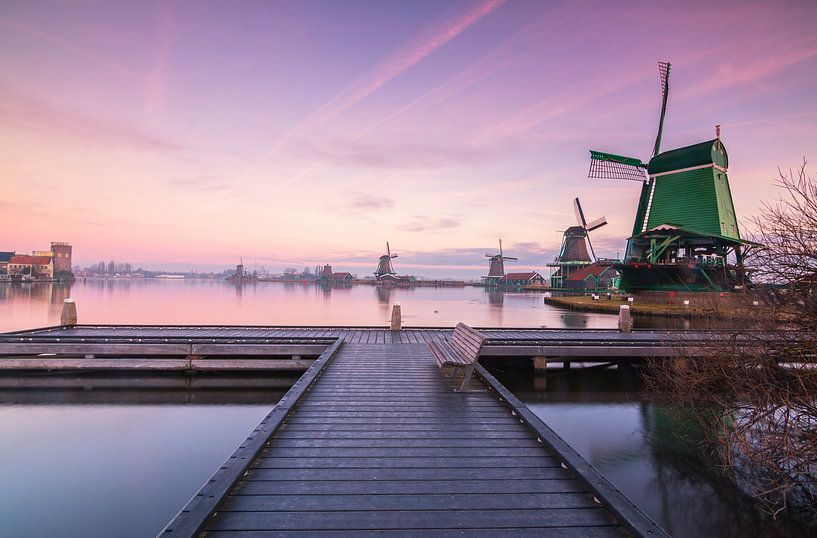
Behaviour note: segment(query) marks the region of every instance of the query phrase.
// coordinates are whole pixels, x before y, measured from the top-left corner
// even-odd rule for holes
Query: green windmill
[[[748,249],[759,245],[741,239],[727,175],[728,156],[720,137],[720,127],[716,126],[716,138],[661,153],[661,142],[669,92],[670,62],[659,62],[659,69],[662,91],[662,104],[658,130],[652,157],[646,165],[639,159],[591,150],[590,178],[635,180],[643,183],[632,233],[628,240],[625,259],[615,267],[621,272],[620,287],[627,291],[683,290],[694,291],[731,290],[747,282],[743,259]]]

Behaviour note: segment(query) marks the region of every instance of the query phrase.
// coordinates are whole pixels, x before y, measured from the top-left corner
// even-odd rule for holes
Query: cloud
[[[447,146],[435,144],[388,142],[374,143],[339,139],[317,145],[308,146],[305,142],[304,147],[320,161],[347,166],[389,169],[430,169],[453,165],[472,165],[486,162],[504,149],[498,147],[490,148],[482,148],[475,146]]]
[[[394,200],[389,198],[373,195],[366,193],[359,192],[353,194],[350,198],[348,205],[351,208],[357,210],[376,210],[392,208],[394,205]]]
[[[416,216],[409,222],[401,227],[403,229],[412,232],[418,232],[432,230],[441,230],[455,228],[460,226],[460,222],[450,218],[435,218],[424,216]]]
[[[360,76],[275,142],[265,156],[264,160],[296,132],[305,128],[322,124],[352,107],[392,80],[410,69],[435,51],[455,38],[506,2],[506,0],[483,0],[478,3],[470,5],[468,9],[444,21],[433,23],[395,53],[366,73]]]
[[[746,62],[740,64],[725,62],[718,64],[714,72],[698,85],[682,89],[677,93],[677,97],[681,99],[696,98],[734,86],[742,86],[758,82],[785,69],[786,68],[817,56],[817,47],[812,39],[793,44],[783,51],[773,53],[767,56],[757,56]]]
[[[423,32],[396,53],[377,66],[373,71],[353,82],[317,111],[312,119],[318,123],[325,121],[351,107],[418,63],[438,49],[458,36],[470,27],[502,5],[506,0],[485,0],[473,5],[464,12],[440,24],[435,25]]]
[[[121,120],[88,114],[70,109],[0,85],[0,123],[17,125],[46,136],[60,135],[66,138],[104,146],[127,146],[150,151],[178,151],[185,148],[178,142],[143,129],[136,125]]]
[[[79,45],[72,40],[50,32],[6,18],[0,17],[0,25],[37,37],[51,44],[73,53],[84,57],[98,64],[108,68],[129,79],[140,79],[143,77],[138,73],[101,55],[90,49],[85,48]]]

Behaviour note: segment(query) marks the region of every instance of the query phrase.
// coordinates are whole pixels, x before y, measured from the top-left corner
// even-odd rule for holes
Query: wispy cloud
[[[408,223],[404,224],[401,228],[411,232],[421,232],[433,230],[444,230],[459,227],[461,223],[457,220],[449,218],[437,218],[420,215],[411,219]]]
[[[504,149],[497,146],[490,148],[465,145],[446,145],[409,142],[381,142],[377,143],[340,139],[313,144],[304,144],[304,148],[320,161],[347,166],[393,169],[437,168],[452,165],[473,165],[487,162]]]
[[[6,18],[0,16],[0,26],[4,26],[18,32],[22,32],[40,39],[92,61],[130,79],[141,79],[142,75],[119,63],[88,48],[83,47],[72,40],[52,32],[48,32],[39,28]]]
[[[150,114],[156,114],[162,112],[167,96],[167,73],[170,60],[170,54],[175,35],[176,23],[173,3],[159,3],[157,7],[156,33],[158,37],[153,41],[156,47],[152,67],[145,78],[144,99],[145,110]]]
[[[86,142],[106,146],[128,146],[151,151],[178,151],[185,148],[175,140],[147,131],[136,125],[121,120],[94,115],[70,109],[60,105],[42,100],[35,96],[18,92],[7,87],[0,86],[0,119],[2,123],[25,128],[47,137],[59,135],[70,140]]]
[[[734,86],[752,84],[763,80],[791,66],[812,58],[817,57],[817,44],[812,38],[785,49],[763,56],[756,57],[745,63],[722,62],[718,64],[713,73],[697,85],[682,89],[677,92],[677,97],[683,99],[696,98]]]
[[[393,199],[361,192],[356,192],[351,195],[348,200],[347,207],[354,210],[367,210],[365,211],[387,209],[392,208],[395,204]]]
[[[412,68],[441,47],[445,45],[506,2],[506,0],[482,0],[460,13],[447,19],[433,23],[393,54],[368,72],[360,76],[289,131],[273,144],[267,156],[271,154],[295,133],[308,127],[322,124],[352,107],[376,91],[395,78]]]

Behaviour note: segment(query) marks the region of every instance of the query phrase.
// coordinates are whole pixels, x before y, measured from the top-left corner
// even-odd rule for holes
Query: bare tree
[[[817,194],[817,183],[806,175],[805,161],[798,171],[780,172],[774,183],[783,190],[778,200],[764,204],[752,222],[756,231],[753,238],[764,246],[747,255],[747,265],[753,269],[754,290],[748,299],[762,304],[757,308],[749,308],[739,326],[707,344],[678,341],[683,355],[676,361],[651,360],[647,381],[648,388],[666,397],[703,425],[707,444],[727,471],[773,515],[790,506],[803,507],[817,514],[817,369],[814,364],[817,353]]]

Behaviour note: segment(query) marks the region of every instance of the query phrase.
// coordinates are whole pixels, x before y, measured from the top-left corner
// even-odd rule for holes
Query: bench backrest
[[[482,334],[463,323],[459,323],[455,328],[450,344],[458,350],[463,357],[468,358],[470,363],[476,361],[486,338]]]

